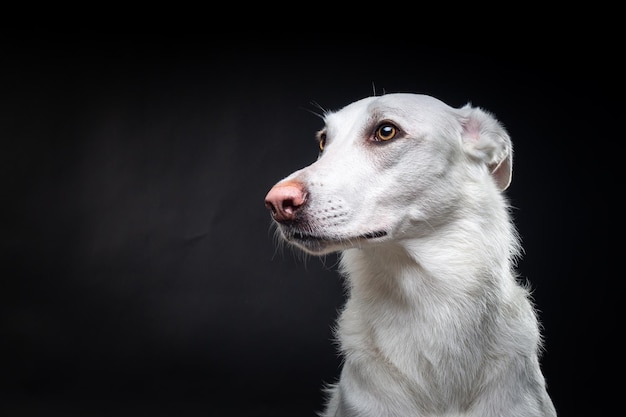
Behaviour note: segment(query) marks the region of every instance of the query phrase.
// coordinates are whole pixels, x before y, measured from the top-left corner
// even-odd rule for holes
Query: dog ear
[[[502,125],[497,121],[493,115],[479,108],[472,107],[468,104],[460,109],[461,113],[462,134],[463,144],[465,149],[469,154],[485,163],[489,169],[497,184],[500,190],[505,190],[510,185],[512,174],[512,160],[513,154],[512,143],[508,134]]]

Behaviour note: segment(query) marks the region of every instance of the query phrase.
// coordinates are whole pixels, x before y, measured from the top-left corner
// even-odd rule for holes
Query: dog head
[[[400,93],[365,98],[348,105],[339,111],[324,113],[325,126],[317,135],[320,151],[317,161],[280,181],[268,192],[265,201],[283,238],[307,252],[320,255],[349,248],[381,244],[385,242],[419,238],[459,216],[460,211],[471,209],[480,199],[497,198],[510,183],[512,166],[512,146],[508,135],[499,122],[489,113],[469,105],[456,109],[430,96]]]

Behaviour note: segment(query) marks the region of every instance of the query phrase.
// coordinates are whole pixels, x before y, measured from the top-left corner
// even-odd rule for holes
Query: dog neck
[[[437,381],[436,374],[440,374],[442,380],[458,373],[459,390],[465,385],[475,386],[468,381],[484,377],[481,365],[505,340],[499,335],[506,334],[506,311],[516,310],[520,299],[520,292],[512,272],[512,261],[517,245],[513,229],[504,217],[499,227],[497,222],[470,237],[470,231],[458,224],[451,225],[450,233],[438,233],[428,237],[403,241],[362,249],[350,249],[342,252],[341,271],[346,278],[349,296],[338,323],[337,336],[347,358],[376,357],[396,368],[410,379],[421,379],[420,375],[430,374],[429,381]],[[508,243],[491,239],[489,228],[505,227]],[[528,346],[535,342],[532,328],[528,328]],[[464,347],[454,352],[448,347]],[[448,250],[438,250],[443,244]],[[431,369],[432,364],[437,364],[436,369]]]

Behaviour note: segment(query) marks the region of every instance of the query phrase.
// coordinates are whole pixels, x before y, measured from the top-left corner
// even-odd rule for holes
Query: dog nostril
[[[272,217],[278,221],[283,222],[291,220],[295,218],[296,211],[298,210],[299,206],[295,204],[293,199],[283,199],[285,200],[273,201],[269,201],[265,203],[266,207],[270,210]]]
[[[306,199],[306,195],[301,184],[294,182],[287,182],[275,186],[270,190],[265,199],[265,205],[268,210],[270,210],[274,219],[279,222],[286,222],[293,221],[299,208],[303,205]]]
[[[276,207],[274,205],[271,201],[267,200],[265,202],[265,207],[269,210],[270,210],[272,215],[275,215],[277,211]]]
[[[282,210],[286,213],[290,215],[293,215],[298,208],[298,207],[300,207],[295,204],[293,199],[287,199],[282,201]]]

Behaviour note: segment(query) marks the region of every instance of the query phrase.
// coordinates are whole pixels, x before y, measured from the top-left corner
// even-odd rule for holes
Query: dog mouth
[[[311,234],[299,231],[295,231],[288,236],[292,239],[304,241],[312,240],[323,241],[350,241],[356,239],[374,239],[386,236],[388,232],[384,231],[379,231],[371,232],[360,235],[355,238],[343,238],[335,239],[327,237]]]
[[[326,236],[292,229],[283,230],[284,238],[288,241],[311,253],[317,253],[330,252],[352,247],[358,247],[360,242],[374,240],[384,237],[388,235],[387,231],[382,230],[364,233],[353,237],[331,236]]]

